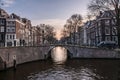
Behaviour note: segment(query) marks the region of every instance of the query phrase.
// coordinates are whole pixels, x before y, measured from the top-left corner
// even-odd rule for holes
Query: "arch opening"
[[[71,58],[72,56],[70,52],[67,48],[59,46],[56,46],[51,49],[49,51],[47,55],[47,59],[50,59],[54,62],[63,62],[61,61],[65,62],[66,60]]]
[[[4,62],[2,58],[0,56],[0,70],[3,70],[4,68]]]

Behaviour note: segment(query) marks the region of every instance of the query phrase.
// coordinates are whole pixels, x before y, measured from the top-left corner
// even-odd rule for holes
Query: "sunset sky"
[[[88,4],[90,0],[0,0],[6,4],[4,6],[0,6],[4,9],[10,14],[12,13],[16,13],[18,15],[22,17],[25,17],[31,20],[32,24],[32,25],[36,26],[35,25],[41,24],[39,23],[49,24],[53,26],[59,30],[62,28],[65,23],[67,18],[68,19],[72,14],[80,14],[84,16],[87,12],[87,4]]]

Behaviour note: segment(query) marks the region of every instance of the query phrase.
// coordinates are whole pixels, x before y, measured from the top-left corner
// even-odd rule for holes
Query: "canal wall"
[[[50,52],[55,46],[40,46],[38,47],[14,47],[0,48],[0,70],[5,70],[3,69],[9,68],[15,66],[17,65],[15,64],[20,64],[33,61],[42,60],[46,59],[48,55],[50,55],[49,51]],[[83,47],[71,46],[61,46],[64,47],[70,52],[71,55],[72,53],[71,58],[118,58],[116,59],[120,58],[120,51],[110,50],[101,49],[95,48],[87,48]]]
[[[45,59],[44,53],[45,55],[45,50],[49,49],[47,48],[49,47],[40,46],[42,47],[14,47],[4,48],[0,48],[0,58],[1,56],[0,65],[0,70],[2,70],[6,68],[10,68],[11,67],[16,66],[16,64],[20,64],[24,63],[38,60],[42,60]]]
[[[106,58],[119,59],[120,57],[120,51],[118,51],[110,49],[106,49],[92,48],[84,48],[80,47],[82,48],[77,47],[79,48],[74,48],[74,50],[75,54],[73,54],[73,58]]]

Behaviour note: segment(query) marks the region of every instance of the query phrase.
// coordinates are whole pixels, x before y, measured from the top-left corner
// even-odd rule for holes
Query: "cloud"
[[[1,4],[2,3],[4,7],[8,7],[16,1],[14,0],[1,0]]]
[[[54,27],[55,27],[55,29],[59,30],[63,28],[63,27],[66,22],[66,20],[62,19],[47,19],[45,20],[33,20],[31,21],[33,26],[41,24],[48,24]]]

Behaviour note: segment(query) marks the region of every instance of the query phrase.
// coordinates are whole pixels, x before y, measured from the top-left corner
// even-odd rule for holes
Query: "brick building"
[[[25,18],[21,18],[21,17],[13,13],[10,15],[2,9],[0,9],[0,46],[2,47],[7,46],[5,47],[10,46],[21,46],[31,44],[29,43],[31,39],[30,35],[31,36],[33,36],[29,33],[31,33],[31,21]]]
[[[5,46],[5,41],[6,29],[6,18],[10,17],[9,16],[7,13],[7,12],[0,8],[0,47]]]

